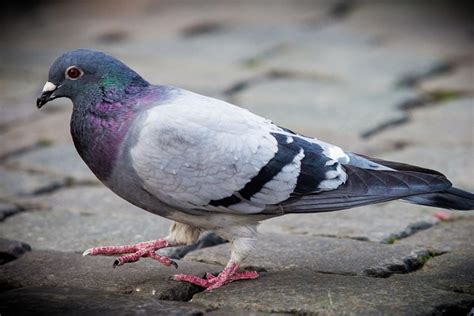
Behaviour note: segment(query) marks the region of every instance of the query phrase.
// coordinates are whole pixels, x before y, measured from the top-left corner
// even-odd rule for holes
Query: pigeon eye
[[[74,66],[71,66],[67,68],[66,73],[66,78],[74,80],[79,78],[83,73],[80,69]]]

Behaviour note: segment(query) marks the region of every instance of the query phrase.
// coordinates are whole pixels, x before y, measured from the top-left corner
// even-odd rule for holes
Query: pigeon
[[[117,255],[113,267],[136,261],[143,257],[151,258],[166,266],[177,266],[176,261],[156,253],[158,249],[193,244],[203,232],[212,231],[231,243],[231,257],[224,269],[216,276],[208,273],[204,278],[192,275],[180,274],[174,276],[174,280],[193,283],[210,291],[237,280],[258,278],[257,271],[238,271],[242,261],[254,250],[257,238],[257,225],[263,220],[291,213],[299,214],[334,211],[400,199],[416,204],[455,210],[474,210],[474,194],[454,187],[444,175],[437,171],[402,163],[382,160],[343,150],[339,147],[292,131],[232,104],[175,87],[151,84],[119,60],[102,52],[86,49],[77,49],[65,53],[56,59],[50,68],[48,79],[37,102],[38,109],[55,98],[68,97],[73,104],[70,126],[73,142],[80,156],[100,181],[122,198],[145,210],[173,221],[167,237],[132,245],[95,247],[85,251],[84,255]]]

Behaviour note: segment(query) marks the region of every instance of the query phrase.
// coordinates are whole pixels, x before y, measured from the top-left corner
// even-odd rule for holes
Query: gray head
[[[135,72],[118,60],[102,52],[86,49],[78,49],[65,53],[56,59],[52,65],[49,72],[48,80],[43,89],[42,94],[37,100],[37,107],[40,108],[48,102],[54,99],[62,97],[66,97],[72,100],[75,106],[79,106],[102,102],[112,102],[122,100],[125,96],[138,92],[149,84]]]

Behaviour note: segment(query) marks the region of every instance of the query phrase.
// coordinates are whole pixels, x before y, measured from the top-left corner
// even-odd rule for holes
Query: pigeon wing
[[[144,189],[166,203],[182,210],[197,210],[243,214],[254,214],[278,209],[278,205],[295,194],[303,194],[335,189],[345,181],[346,175],[339,162],[347,158],[340,148],[292,133],[277,126],[271,122],[240,108],[222,101],[184,91],[167,103],[156,106],[143,113],[140,125],[137,129],[135,145],[131,149],[132,164],[143,185]]]

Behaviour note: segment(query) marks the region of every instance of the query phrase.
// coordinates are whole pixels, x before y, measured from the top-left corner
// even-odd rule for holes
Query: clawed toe
[[[116,259],[113,264],[113,268],[115,269],[116,267],[120,265],[120,264],[119,260]]]
[[[84,256],[109,255],[121,255],[113,263],[113,269],[124,264],[137,261],[143,257],[149,257],[161,263],[166,266],[173,266],[178,269],[178,264],[174,261],[166,257],[155,254],[155,251],[169,246],[168,241],[161,239],[159,240],[143,242],[134,245],[98,247],[87,249],[82,255]]]
[[[197,285],[207,289],[203,292],[208,292],[234,281],[248,279],[254,279],[258,277],[258,273],[255,271],[245,271],[243,272],[236,272],[232,274],[224,273],[222,271],[219,275],[215,276],[210,273],[206,273],[206,278],[201,278],[193,275],[179,274],[174,276],[173,278],[175,281],[186,282]]]

